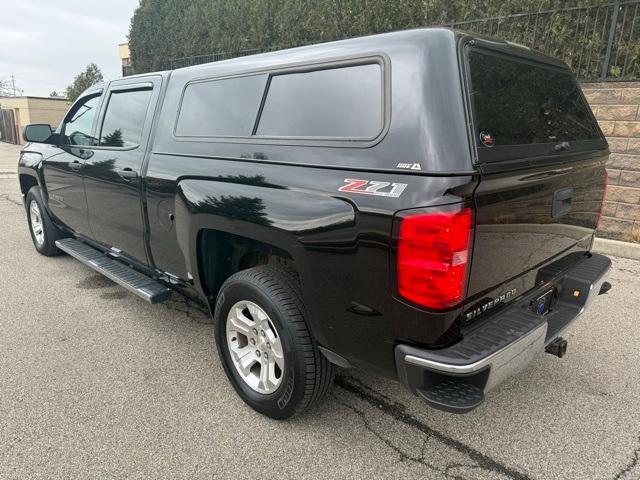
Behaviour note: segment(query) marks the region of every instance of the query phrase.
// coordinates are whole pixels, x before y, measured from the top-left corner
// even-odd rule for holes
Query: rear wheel
[[[285,419],[310,407],[325,395],[333,381],[333,367],[322,354],[310,333],[304,317],[304,310],[296,276],[283,270],[267,266],[261,266],[236,273],[227,280],[219,293],[215,310],[216,334],[219,355],[227,375],[238,394],[246,403],[257,411],[272,418]]]
[[[55,241],[65,237],[64,233],[53,224],[43,204],[41,193],[39,187],[32,187],[27,194],[25,200],[26,204],[29,228],[34,246],[39,253],[46,256],[54,256],[63,253],[55,246]]]
[[[226,323],[226,340],[231,360],[237,372],[247,385],[258,393],[267,394],[275,392],[282,383],[285,365],[282,340],[269,316],[255,303],[248,301],[240,301],[232,306],[227,316]]]

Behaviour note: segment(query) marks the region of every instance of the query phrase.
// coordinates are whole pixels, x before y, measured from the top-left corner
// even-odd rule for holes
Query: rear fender
[[[248,182],[244,179],[237,179],[243,183],[197,179],[186,179],[179,182],[175,202],[175,225],[178,244],[185,257],[185,264],[201,294],[205,296],[204,278],[200,268],[198,245],[199,234],[204,230],[213,230],[227,233],[275,246],[288,254],[299,268],[303,292],[305,283],[313,281],[307,267],[307,256],[313,254],[304,245],[321,239],[325,241],[340,241],[337,237],[355,228],[356,212],[352,204],[340,199],[310,191],[301,191],[266,183],[258,184],[254,181]]]

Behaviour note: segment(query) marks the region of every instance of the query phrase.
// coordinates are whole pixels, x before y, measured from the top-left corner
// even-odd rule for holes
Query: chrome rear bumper
[[[504,380],[524,369],[585,310],[599,293],[611,267],[611,260],[601,255],[593,254],[577,265],[557,276],[550,272],[541,271],[540,289],[504,309],[455,345],[442,350],[427,350],[399,344],[395,349],[396,365],[400,381],[413,392],[421,396],[433,407],[448,411],[463,413],[477,407],[484,399],[485,394]],[[556,288],[556,299],[550,311],[544,315],[539,315],[530,310],[530,302],[540,291]]]

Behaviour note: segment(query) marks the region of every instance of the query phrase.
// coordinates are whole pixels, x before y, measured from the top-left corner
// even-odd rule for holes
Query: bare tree
[[[12,76],[11,78],[4,79],[0,78],[0,96],[14,96],[17,91],[15,88],[15,82]]]

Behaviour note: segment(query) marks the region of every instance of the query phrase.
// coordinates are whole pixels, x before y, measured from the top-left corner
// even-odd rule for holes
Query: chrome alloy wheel
[[[30,223],[33,234],[36,242],[38,246],[42,246],[45,240],[43,221],[42,217],[38,203],[34,200],[32,200],[29,205],[30,215]]]
[[[260,394],[270,394],[277,390],[281,383],[284,375],[284,357],[281,339],[268,315],[255,303],[248,301],[239,301],[230,310],[227,317],[226,329],[227,343],[232,360],[238,373],[247,385]]]

